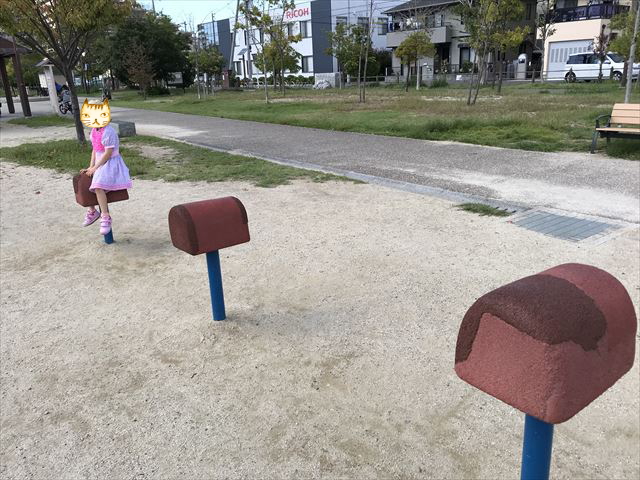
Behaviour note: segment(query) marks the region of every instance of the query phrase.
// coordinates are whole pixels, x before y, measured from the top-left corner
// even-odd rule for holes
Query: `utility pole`
[[[245,15],[246,35],[247,51],[246,76],[252,84],[252,72],[251,37],[251,28],[249,16],[248,12],[251,6],[251,0],[245,0],[245,5],[246,11]]]
[[[624,103],[629,103],[631,94],[632,86],[633,70],[633,66],[635,59],[636,46],[640,22],[640,2],[636,2],[635,24],[634,29],[634,33],[632,39],[628,61],[628,71],[626,88],[625,93],[625,98]],[[636,83],[640,84],[640,72]],[[632,9],[631,12],[632,15]]]
[[[233,64],[233,60],[235,52],[235,48],[237,32],[238,17],[239,11],[240,0],[237,0],[235,20],[233,27],[232,42],[230,50],[228,68],[228,70],[232,70]]]

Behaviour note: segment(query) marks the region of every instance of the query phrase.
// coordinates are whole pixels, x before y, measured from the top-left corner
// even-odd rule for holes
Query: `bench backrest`
[[[613,108],[610,123],[612,125],[619,124],[632,125],[640,127],[640,104],[632,104],[616,103]]]

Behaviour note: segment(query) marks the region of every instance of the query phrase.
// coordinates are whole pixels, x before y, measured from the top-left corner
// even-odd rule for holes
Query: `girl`
[[[87,126],[92,128],[91,134],[92,152],[89,168],[80,171],[93,178],[89,190],[95,193],[100,207],[101,214],[96,210],[95,206],[89,208],[85,216],[83,226],[91,225],[101,216],[100,233],[106,236],[111,230],[112,219],[109,212],[106,192],[116,190],[128,189],[132,187],[129,171],[119,152],[119,140],[114,128],[108,125],[111,120],[108,99],[101,104],[91,104],[85,99],[81,112],[81,120]]]

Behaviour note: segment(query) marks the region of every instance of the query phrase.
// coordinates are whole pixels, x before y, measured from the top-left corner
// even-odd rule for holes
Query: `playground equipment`
[[[172,242],[175,247],[192,255],[206,254],[213,315],[214,320],[222,320],[226,319],[219,255],[220,249],[248,242],[250,241],[247,213],[242,203],[236,197],[226,197],[222,198],[183,204],[172,207],[169,213],[169,228]]]
[[[522,480],[547,479],[549,475],[554,425],[570,419],[608,389],[633,366],[637,323],[634,307],[628,293],[619,281],[607,272],[591,266],[579,264],[564,264],[508,284],[490,292],[478,299],[467,312],[460,327],[456,348],[455,371],[462,380],[526,413],[521,476]]]
[[[73,177],[73,186],[77,203],[84,207],[90,207],[98,205],[97,195],[89,190],[91,184],[92,178],[84,173],[82,173]],[[107,191],[107,199],[108,203],[112,203],[129,199],[128,190]],[[104,237],[105,243],[110,244],[114,242],[112,230]]]

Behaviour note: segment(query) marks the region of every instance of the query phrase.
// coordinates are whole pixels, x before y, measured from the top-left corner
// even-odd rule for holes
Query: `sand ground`
[[[172,183],[136,181],[129,201],[113,205],[115,245],[104,245],[95,226],[81,229],[83,209],[74,203],[70,176],[1,163],[0,222],[1,311],[0,350],[0,475],[3,479],[366,478],[511,479],[519,476],[523,414],[460,381],[452,369],[459,321],[475,299],[495,287],[561,263],[582,262],[604,268],[622,280],[638,308],[640,292],[640,233],[634,229],[599,245],[568,243],[521,229],[502,219],[480,217],[457,210],[447,201],[371,185],[298,183],[266,190],[241,183]],[[556,428],[551,477],[561,479],[598,478],[637,479],[640,475],[638,361],[630,373],[580,414]],[[221,251],[228,320],[212,322],[204,257],[192,257],[175,249],[168,238],[167,212],[174,204],[227,195],[237,196],[247,206],[252,242]]]

